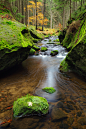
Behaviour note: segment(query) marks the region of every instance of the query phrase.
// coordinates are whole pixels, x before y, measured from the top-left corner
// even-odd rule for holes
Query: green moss
[[[26,95],[27,96],[21,97],[23,98],[18,98],[17,101],[14,101],[13,106],[13,116],[15,117],[19,117],[20,115],[24,116],[27,115],[31,115],[38,114],[36,115],[42,114],[46,115],[44,114],[48,113],[49,107],[47,100],[44,98],[43,97]],[[32,105],[29,105],[30,104]]]
[[[55,42],[59,42],[59,39],[56,39]]]
[[[61,44],[64,39],[66,34],[66,28],[63,29],[65,30],[60,31],[58,35],[58,37]]]
[[[50,43],[46,43],[49,44],[56,44],[53,42],[48,42]]]
[[[51,51],[50,55],[54,56],[58,54],[58,50],[53,50],[55,51]]]
[[[9,49],[10,51],[9,52],[13,51],[14,49],[14,51],[21,47],[27,47],[27,46],[31,47],[32,45],[31,41],[24,37],[21,32],[22,30],[26,29],[26,26],[20,23],[4,19],[3,18],[3,22],[0,18],[0,28],[1,26],[0,35],[0,50],[4,49],[5,48]]]
[[[74,46],[73,44],[72,48],[67,55],[65,60],[62,61],[60,65],[60,70],[62,71],[66,71],[64,72],[68,71],[69,68],[81,75],[85,77],[86,77],[86,34],[85,36],[86,32],[86,21],[82,22],[83,24],[81,26],[80,33],[76,32],[74,39],[73,37],[74,42]],[[79,37],[77,41],[77,39],[78,35]]]
[[[34,55],[36,51],[32,48],[31,47],[29,54],[30,55]]]
[[[37,32],[34,28],[35,27],[29,27],[29,29],[31,36],[35,39],[43,39],[44,37],[44,35]]]
[[[49,42],[51,42],[51,39],[49,39]]]
[[[45,47],[41,47],[41,51],[43,52],[47,50],[47,48]]]
[[[55,43],[58,45],[60,45],[60,43]]]
[[[60,64],[60,71],[64,72],[68,72],[70,69],[70,68],[66,60],[64,59]]]
[[[36,43],[40,40],[38,39],[34,39],[33,37],[33,42]]]
[[[73,39],[73,33],[69,33],[71,34],[66,34],[64,40],[62,42],[63,46],[67,48]]]
[[[60,65],[60,70],[64,72],[70,71],[68,70],[70,69],[75,72],[76,72],[82,76],[86,78],[86,9],[83,11],[77,10],[79,11],[76,12],[80,11],[79,12],[79,13],[80,14],[76,13],[75,20],[76,18],[76,17],[81,20],[80,22],[80,26],[77,31],[77,28],[76,31],[72,32],[72,36],[70,32],[68,33],[66,33],[65,39],[64,39],[62,43],[63,43],[63,45],[69,49],[70,47],[70,50],[65,59],[65,60],[62,61]]]
[[[50,94],[54,93],[56,90],[52,87],[46,87],[42,89],[44,91]]]
[[[41,49],[35,45],[33,45],[33,49],[34,49],[37,51]]]
[[[58,54],[58,50],[53,50],[55,51],[51,51],[51,53],[57,52]]]

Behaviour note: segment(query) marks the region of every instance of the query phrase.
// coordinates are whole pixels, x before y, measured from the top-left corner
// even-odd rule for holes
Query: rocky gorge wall
[[[70,71],[71,70],[78,73],[80,75],[84,77],[85,79],[86,77],[86,9],[77,16],[76,17],[71,23],[70,25],[69,23],[69,26],[66,31],[66,33],[62,42],[61,42],[63,46],[67,48],[69,51],[65,59],[61,62],[60,66],[60,70],[64,72]],[[60,34],[60,39],[61,37],[62,31]]]
[[[10,69],[11,67],[15,67],[14,66],[19,64],[27,58],[29,54],[30,49],[33,47],[35,41],[36,43],[39,40],[43,39],[43,35],[42,35],[38,33],[37,32],[34,28],[30,27],[25,27],[27,26],[16,21],[11,19],[7,19],[5,16],[3,19],[1,13],[0,16],[0,73],[1,73],[6,70]],[[1,9],[0,12],[2,12]],[[4,11],[3,14],[4,16]]]

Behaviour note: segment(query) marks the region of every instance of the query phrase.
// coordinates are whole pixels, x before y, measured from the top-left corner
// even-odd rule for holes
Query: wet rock
[[[6,129],[6,127],[9,127],[10,123],[5,123],[0,126],[2,129]]]
[[[23,119],[15,120],[12,122],[11,121],[10,128],[15,129],[33,129],[34,128],[35,129],[37,127],[39,120],[40,119],[28,118],[21,118]]]
[[[52,117],[52,121],[55,121],[67,118],[67,115],[61,110],[56,107],[55,106],[52,110],[51,115]]]
[[[78,123],[80,123],[82,125],[86,125],[86,117],[84,117],[80,119],[79,118]]]
[[[62,103],[64,102],[59,102],[57,105],[58,108],[61,108],[68,113],[70,112],[70,111],[66,105],[67,104]]]
[[[23,117],[27,115],[42,115],[43,114],[44,115],[48,113],[49,107],[47,100],[45,98],[37,96],[31,96],[27,94],[27,95],[23,97],[18,99],[15,101],[14,100],[13,107],[13,116],[16,118]]]
[[[74,105],[76,104],[72,101],[67,101],[67,103]]]
[[[64,96],[65,97],[62,93],[57,93],[57,100],[64,100]]]
[[[82,112],[80,110],[78,113],[77,111],[77,116],[79,116],[79,118],[82,114]]]
[[[62,129],[68,129],[69,127],[69,125],[65,123],[61,123],[59,127]]]
[[[73,110],[74,110],[74,108],[71,104],[67,104],[68,109]]]
[[[40,54],[39,53],[38,51],[36,52],[35,53],[36,56]]]
[[[65,37],[66,31],[66,30],[65,28],[62,32],[61,30],[58,36],[60,43],[62,42]]]
[[[67,121],[70,125],[72,125],[74,120],[72,117],[69,117]]]
[[[81,125],[80,126],[80,122],[79,124],[76,120],[76,122],[73,122],[72,127],[72,129],[83,129]]]
[[[63,103],[64,102],[59,102],[57,105],[58,108],[64,108]]]
[[[54,56],[58,54],[58,50],[53,50],[55,51],[51,51],[50,55],[53,56]]]

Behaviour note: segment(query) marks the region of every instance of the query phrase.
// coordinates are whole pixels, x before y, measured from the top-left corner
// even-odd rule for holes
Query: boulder
[[[60,43],[64,40],[66,33],[66,29],[65,29],[61,31],[60,31],[58,35],[58,36]]]
[[[78,17],[80,20],[74,21],[70,24],[69,29],[67,31],[65,38],[62,43],[63,43],[63,47],[64,45],[67,49],[71,49],[70,50],[65,59],[61,62],[60,66],[60,70],[63,72],[67,72],[71,70],[79,74],[79,75],[84,77],[85,79],[86,77],[86,17],[83,16],[83,14],[86,14],[86,10],[85,8],[84,12],[81,12]],[[81,20],[80,18],[81,16],[82,18]]]
[[[56,107],[55,106],[52,110],[52,114],[51,112],[52,117],[52,121],[62,120],[63,119],[67,118],[67,116],[63,111]]]
[[[53,50],[55,51],[51,51],[50,55],[53,56],[54,56],[58,54],[58,50]]]
[[[33,42],[31,38],[30,37],[32,36],[29,36],[29,40],[25,38],[23,34],[25,33],[29,33],[29,32],[25,25],[18,22],[17,21],[5,20],[0,19],[0,71],[6,70],[14,66],[19,64],[28,57],[30,49],[31,49],[32,45]]]
[[[37,96],[33,96],[27,95],[21,98],[18,98],[15,102],[14,100],[13,107],[13,115],[15,118],[18,117],[22,117],[26,115],[44,115],[48,113],[49,107],[47,100],[45,98]]]
[[[37,39],[38,40],[43,38],[43,35],[39,34],[38,34],[36,30],[28,27],[28,28],[23,24],[16,21],[14,21],[6,19],[1,19],[0,17],[0,73],[4,73],[2,72],[5,71],[17,65],[18,65],[28,57],[30,50],[33,46],[33,41]],[[38,47],[37,49],[39,49]]]
[[[46,87],[42,89],[44,91],[50,94],[54,93],[56,90],[52,87]]]

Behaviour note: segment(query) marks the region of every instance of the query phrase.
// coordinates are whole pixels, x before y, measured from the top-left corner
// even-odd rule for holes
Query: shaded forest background
[[[2,4],[4,8],[9,9],[12,13],[12,14],[16,20],[22,23],[27,25],[27,26],[31,25],[36,26],[36,30],[37,28],[37,26],[42,26],[42,30],[43,30],[43,26],[47,27],[48,28],[52,28],[50,29],[55,28],[60,29],[60,30],[66,27],[67,23],[67,22],[69,18],[72,19],[71,14],[77,10],[77,8],[80,8],[80,10],[82,6],[86,3],[85,0],[63,0],[65,1],[61,0],[31,0],[33,1],[29,0],[0,0],[0,4]]]

